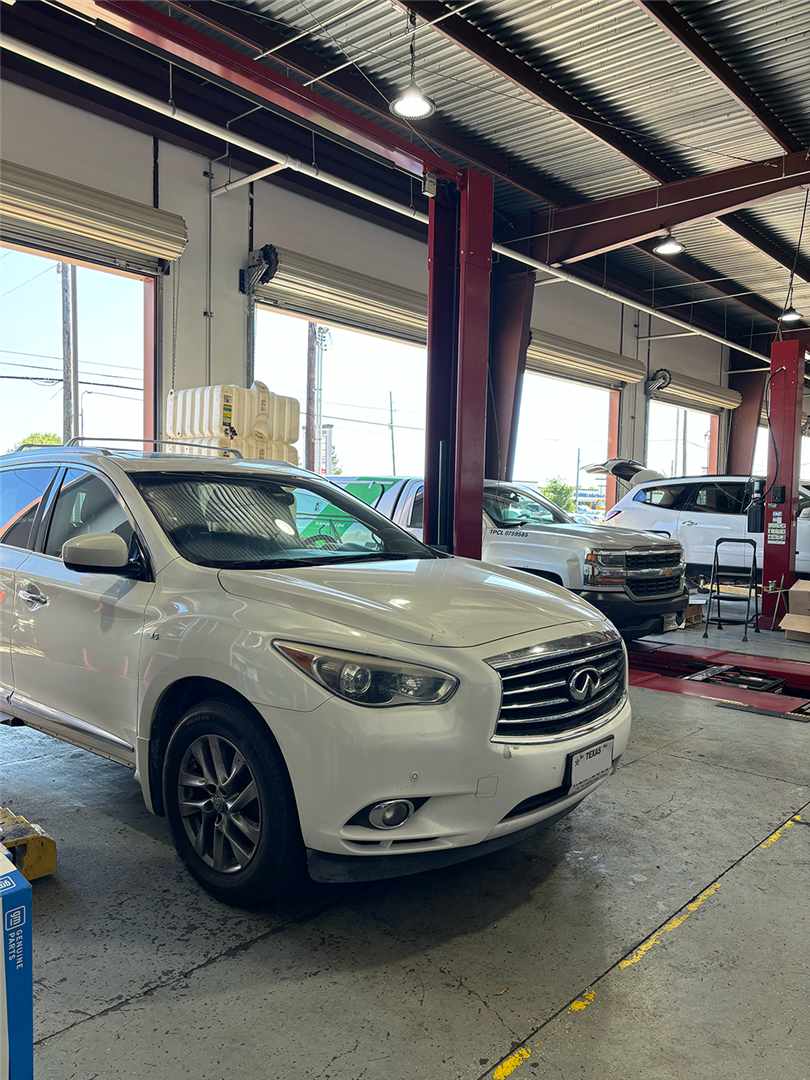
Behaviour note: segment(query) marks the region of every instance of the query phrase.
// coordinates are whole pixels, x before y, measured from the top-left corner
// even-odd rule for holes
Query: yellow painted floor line
[[[623,969],[636,963],[644,957],[648,951],[658,943],[664,933],[673,931],[680,927],[703,903],[706,899],[713,895],[721,886],[721,882],[715,882],[693,901],[687,905],[684,913],[674,917],[639,946],[631,956],[620,961],[619,968]]]
[[[762,848],[767,849],[782,837],[784,831],[792,826],[794,823],[802,821],[801,815],[797,814],[781,827],[768,837],[760,846]]]
[[[716,881],[658,930],[648,938],[629,956],[619,962],[617,967],[624,969],[638,962],[660,941],[664,933],[676,930],[709,898],[721,888],[722,881]],[[494,1069],[491,1080],[505,1080],[531,1056],[532,1050],[528,1045],[519,1048]],[[804,823],[800,814],[796,814],[758,846],[766,850],[782,837],[785,831],[795,823]],[[594,999],[596,995],[595,991],[588,989],[582,996],[571,1003],[567,1010],[567,1014],[574,1014],[585,1010]],[[539,1041],[533,1046],[540,1047]]]

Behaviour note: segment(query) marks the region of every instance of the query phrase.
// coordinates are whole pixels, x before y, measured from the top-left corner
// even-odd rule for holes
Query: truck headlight
[[[288,642],[276,641],[274,647],[307,675],[335,695],[359,705],[374,707],[439,704],[449,699],[458,687],[458,678],[434,669],[397,661]]]
[[[584,588],[622,589],[625,583],[626,575],[625,552],[607,552],[589,548],[585,555],[584,570]]]

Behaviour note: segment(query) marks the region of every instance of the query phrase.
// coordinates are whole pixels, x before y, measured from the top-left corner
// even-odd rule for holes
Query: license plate
[[[680,616],[676,613],[666,614],[663,617],[663,631],[667,631],[676,629],[682,625]]]
[[[613,737],[604,741],[569,755],[571,766],[571,784],[568,794],[572,795],[589,786],[611,773],[612,765]]]

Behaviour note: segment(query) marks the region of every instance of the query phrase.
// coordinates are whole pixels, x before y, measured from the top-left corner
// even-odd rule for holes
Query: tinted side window
[[[19,548],[29,548],[31,539],[31,529],[42,497],[54,472],[53,467],[31,467],[5,470],[0,475],[0,543]]]
[[[681,509],[685,504],[690,493],[693,489],[692,485],[676,484],[642,489],[633,497],[633,501],[642,502],[646,504],[672,510]]]
[[[129,546],[132,542],[133,530],[126,513],[111,488],[99,477],[92,473],[76,469],[68,469],[63,479],[54,508],[44,553],[59,557],[64,543],[75,536],[93,533],[118,533]]]
[[[423,528],[423,515],[424,493],[424,488],[420,488],[414,498],[410,514],[409,527],[414,528]]]
[[[724,514],[742,514],[745,498],[745,483],[734,483],[712,482],[697,487],[690,511]]]

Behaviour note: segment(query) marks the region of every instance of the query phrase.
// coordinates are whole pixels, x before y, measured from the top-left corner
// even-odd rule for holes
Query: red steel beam
[[[794,584],[797,534],[798,499],[801,453],[801,422],[805,353],[804,345],[799,339],[788,341],[775,341],[771,347],[770,396],[769,416],[772,438],[769,442],[769,449],[765,509],[765,535],[764,539],[762,612],[763,620],[773,617],[780,594],[769,590],[778,587],[790,588]],[[783,485],[785,489],[784,502],[776,503],[774,487]]]
[[[492,260],[493,186],[491,178],[471,169],[464,169],[460,205],[459,250],[460,263],[458,317],[458,346],[454,507],[453,512],[454,554],[480,560],[482,551],[483,491],[485,443],[484,436],[487,399],[487,374],[491,270]]]
[[[521,271],[495,273],[492,284],[492,317],[489,364],[491,393],[487,410],[486,449],[485,472],[489,479],[512,480],[513,473],[522,384],[527,350],[530,337],[530,321],[534,295],[535,271]]]
[[[729,372],[728,382],[729,388],[736,390],[742,395],[740,406],[732,411],[729,437],[727,461],[727,472],[731,475],[750,475],[752,471],[756,440],[760,419],[763,394],[768,371],[764,366],[761,372]]]
[[[618,196],[611,197],[554,211],[546,217],[546,229],[541,228],[540,244],[546,251],[545,260],[554,265],[575,262],[659,235],[665,230],[707,219],[762,202],[770,198],[810,187],[810,155],[803,151],[755,163],[751,163]]]
[[[109,24],[156,49],[243,90],[254,96],[316,125],[328,133],[387,160],[416,177],[430,170],[440,176],[456,178],[458,169],[429,150],[421,147],[282,75],[259,62],[174,19],[137,0],[60,0],[61,6],[69,8],[81,16]]]
[[[776,143],[789,152],[803,150],[802,143],[789,129],[689,23],[668,0],[635,0],[636,4],[643,10],[698,64],[736,100]]]

